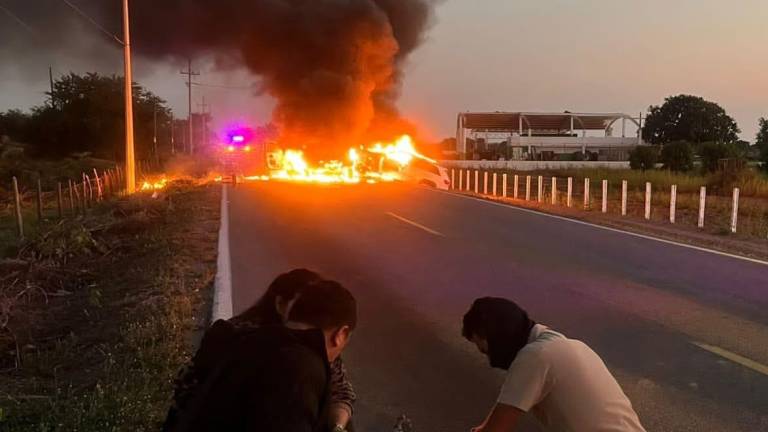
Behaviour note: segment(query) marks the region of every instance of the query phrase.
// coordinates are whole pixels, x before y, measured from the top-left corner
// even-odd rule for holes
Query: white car
[[[447,169],[429,161],[419,158],[415,158],[402,170],[403,180],[408,181],[442,190],[450,190],[450,180]]]

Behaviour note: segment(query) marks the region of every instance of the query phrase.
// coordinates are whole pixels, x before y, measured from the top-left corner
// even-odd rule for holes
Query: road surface
[[[270,182],[244,185],[230,191],[230,237],[234,310],[239,313],[259,297],[273,276],[293,268],[306,267],[343,282],[358,298],[361,324],[344,356],[360,398],[355,416],[358,431],[390,431],[397,415],[407,413],[419,432],[466,431],[480,422],[496,397],[504,374],[490,369],[485,358],[460,336],[460,319],[474,298],[487,295],[509,297],[527,308],[534,319],[588,344],[602,356],[629,396],[648,431],[768,431],[768,345],[768,265],[672,245],[463,196],[402,185],[371,185],[352,187],[291,185]],[[530,419],[525,430],[539,430]]]

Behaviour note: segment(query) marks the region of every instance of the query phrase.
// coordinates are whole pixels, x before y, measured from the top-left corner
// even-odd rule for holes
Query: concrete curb
[[[218,242],[217,274],[215,278],[212,310],[211,323],[221,319],[230,319],[233,315],[232,286],[230,249],[229,240],[229,210],[228,189],[227,185],[222,185],[221,215],[221,219]]]

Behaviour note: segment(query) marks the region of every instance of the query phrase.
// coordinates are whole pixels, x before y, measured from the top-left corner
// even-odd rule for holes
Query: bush
[[[632,169],[645,171],[647,170],[654,169],[658,159],[658,149],[654,146],[639,146],[632,150],[629,156],[630,166]]]
[[[732,144],[724,144],[713,142],[707,142],[702,144],[701,145],[699,151],[702,163],[702,168],[704,172],[713,173],[718,171],[719,167],[719,161],[725,159],[740,159],[742,156],[736,146]]]
[[[661,160],[664,165],[664,168],[676,172],[685,172],[693,169],[693,158],[694,154],[692,146],[688,143],[683,141],[675,142],[664,145],[661,152]]]

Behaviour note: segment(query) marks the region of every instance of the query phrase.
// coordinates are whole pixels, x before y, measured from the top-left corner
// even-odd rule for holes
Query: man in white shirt
[[[513,302],[505,299],[488,297],[476,300],[464,317],[462,334],[465,338],[476,344],[479,350],[488,356],[491,366],[509,371],[496,404],[482,425],[472,432],[507,432],[514,431],[525,412],[530,412],[550,431],[589,432],[645,432],[629,400],[598,355],[581,341],[570,339],[531,320],[523,309]]]

